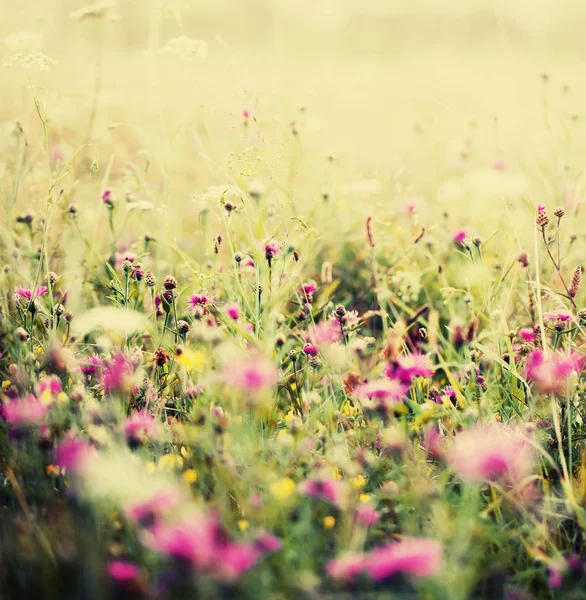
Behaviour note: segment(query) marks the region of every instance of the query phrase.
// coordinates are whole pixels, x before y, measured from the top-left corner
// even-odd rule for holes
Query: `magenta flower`
[[[565,323],[574,322],[575,320],[572,314],[567,311],[561,310],[551,311],[543,313],[543,319],[546,321],[560,321]]]
[[[264,534],[255,540],[254,544],[263,554],[267,553],[276,552],[282,549],[283,545],[281,540],[275,536],[269,533],[265,532]]]
[[[75,437],[68,437],[55,448],[53,459],[54,463],[61,467],[66,469],[71,472],[78,472],[89,458],[95,453],[95,448],[88,443],[81,440]]]
[[[226,367],[222,374],[223,381],[232,387],[251,392],[259,392],[275,385],[278,380],[278,372],[272,362],[262,356],[258,355],[244,358]]]
[[[468,236],[468,234],[466,230],[462,229],[457,231],[452,235],[452,239],[454,243],[458,244],[462,244],[464,241]]]
[[[205,290],[203,292],[191,294],[187,301],[187,305],[189,309],[193,312],[199,308],[204,309],[210,304],[215,304],[214,297]]]
[[[528,379],[533,381],[538,393],[545,394],[553,393],[562,394],[566,391],[567,382],[573,372],[580,374],[586,361],[586,357],[573,351],[555,352],[548,358],[546,358],[542,349],[536,349],[528,355],[525,367],[525,374]]]
[[[532,329],[526,328],[519,330],[519,334],[521,338],[522,339],[526,342],[533,342],[535,338],[535,335]]]
[[[140,568],[134,564],[126,561],[116,560],[108,563],[107,568],[108,575],[114,580],[119,583],[125,584],[133,582],[140,578],[141,572]]]
[[[120,352],[116,352],[107,360],[103,360],[102,378],[102,384],[106,393],[112,392],[114,393],[124,390],[131,374],[135,371],[135,366]]]
[[[32,290],[31,288],[19,287],[16,288],[16,293],[21,297],[25,299],[30,301],[34,298],[40,297],[46,294],[48,289],[46,286],[39,286]]]
[[[345,486],[340,480],[334,479],[317,479],[311,479],[301,482],[298,487],[301,492],[306,495],[317,499],[326,500],[338,506],[343,502],[344,498]]]
[[[308,343],[304,345],[303,350],[304,353],[309,356],[317,356],[319,352],[318,348],[314,345],[310,343]]]
[[[398,573],[422,577],[430,577],[438,574],[443,566],[443,547],[438,541],[424,538],[410,538],[406,537],[395,543],[391,543],[372,551],[366,559],[366,571],[373,580],[380,581]]]
[[[142,444],[145,438],[155,439],[158,428],[158,424],[154,417],[145,410],[138,410],[133,413],[124,423],[123,427],[126,440],[131,447],[135,447]]]
[[[448,457],[449,461],[460,476],[464,479],[472,482],[479,483],[500,479],[510,486],[514,486],[533,473],[535,459],[533,450],[529,443],[516,431],[506,426],[497,424],[490,426],[478,426],[474,428],[457,434]]]
[[[270,242],[266,244],[264,249],[266,258],[270,265],[271,260],[281,251],[280,245],[274,242]]]
[[[38,425],[43,421],[49,410],[49,407],[41,403],[36,396],[32,394],[20,399],[9,400],[1,406],[1,411],[4,418],[13,428],[23,428]]]
[[[405,355],[400,355],[395,362],[388,364],[383,373],[391,379],[397,379],[404,383],[410,385],[415,377],[422,377],[427,378],[431,377],[434,373],[433,365],[427,356],[416,353]]]
[[[101,364],[101,359],[98,354],[95,353],[90,356],[83,357],[80,361],[80,369],[83,374],[88,377],[96,372],[100,368]]]
[[[40,395],[46,393],[49,395],[58,395],[63,389],[61,381],[57,377],[53,375],[53,376],[41,378],[38,383],[38,390]]]
[[[231,304],[226,304],[224,308],[226,313],[232,320],[236,321],[240,318],[241,310],[240,304],[236,303],[229,303]]]

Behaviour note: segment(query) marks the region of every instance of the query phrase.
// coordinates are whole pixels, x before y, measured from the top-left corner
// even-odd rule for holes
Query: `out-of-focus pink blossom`
[[[66,469],[71,472],[78,472],[86,462],[95,452],[95,448],[88,443],[75,437],[69,437],[62,441],[55,449],[53,459],[54,463],[61,467]]]
[[[103,361],[102,378],[105,393],[122,391],[126,385],[130,375],[134,372],[134,366],[122,352],[116,352],[108,359]]]
[[[41,403],[37,397],[31,394],[23,398],[6,401],[1,407],[1,411],[4,418],[12,427],[19,428],[38,425],[43,421],[49,410],[48,406]]]
[[[345,487],[342,481],[335,479],[325,479],[318,478],[314,479],[311,479],[301,482],[298,487],[301,492],[306,495],[318,499],[326,500],[337,506],[342,504],[344,500]]]
[[[359,398],[373,400],[382,405],[386,405],[403,402],[405,399],[408,389],[407,385],[398,380],[391,380],[384,378],[378,378],[370,381],[357,387],[354,394]]]
[[[170,487],[167,489],[157,490],[153,496],[147,500],[137,503],[132,503],[125,508],[126,514],[134,521],[144,526],[149,527],[159,524],[159,519],[163,516],[173,511],[181,506],[182,498],[181,491],[177,488]]]
[[[398,379],[403,382],[410,385],[415,377],[421,377],[428,378],[432,376],[434,372],[433,365],[427,356],[417,353],[403,355],[399,355],[395,362],[388,364],[383,373],[391,379]]]
[[[342,337],[342,331],[340,325],[337,321],[329,320],[327,321],[323,321],[311,326],[307,333],[307,340],[318,347],[323,344],[331,344],[339,341]]]
[[[248,357],[235,362],[225,368],[222,376],[225,383],[233,387],[251,392],[258,392],[271,387],[276,384],[278,377],[278,372],[272,362],[258,354],[257,356]]]
[[[532,329],[526,328],[519,330],[519,336],[526,342],[533,342],[535,338],[535,335]]]
[[[468,235],[467,231],[462,229],[463,230],[459,230],[452,234],[452,239],[454,243],[458,244],[462,244],[464,241],[468,236]]]
[[[556,352],[546,359],[544,352],[540,349],[536,349],[528,355],[525,368],[525,374],[528,380],[532,380],[538,392],[542,394],[556,393],[563,394],[566,390],[567,382],[573,372],[580,374],[585,364],[586,357],[573,351]]]
[[[139,567],[132,563],[120,560],[108,562],[107,571],[109,576],[117,582],[125,584],[136,581],[140,577],[141,571]]]
[[[338,558],[333,559],[328,562],[326,566],[326,573],[334,579],[351,582],[365,569],[366,565],[365,555],[360,553],[349,553]]]
[[[61,381],[55,376],[51,376],[49,377],[44,377],[39,380],[38,385],[39,394],[58,395],[63,389]]]
[[[532,447],[520,433],[507,426],[494,424],[490,426],[478,426],[474,428],[457,434],[448,457],[449,461],[461,477],[466,480],[479,483],[499,479],[511,486],[518,485],[534,471],[535,457]]]
[[[424,538],[404,538],[398,542],[388,544],[372,551],[366,560],[366,571],[373,580],[380,581],[398,573],[421,577],[430,577],[438,574],[443,566],[443,547],[438,541]]]
[[[230,303],[225,305],[224,309],[226,313],[232,320],[236,321],[239,319],[241,312],[241,308],[240,304],[236,303]]]
[[[356,509],[355,514],[355,519],[358,524],[363,527],[367,527],[371,526],[375,524],[379,521],[379,516],[376,510],[368,503],[363,503]]]
[[[132,413],[126,420],[123,427],[126,440],[129,445],[139,445],[147,437],[152,439],[156,438],[158,431],[157,422],[153,416],[145,410],[139,410]]]

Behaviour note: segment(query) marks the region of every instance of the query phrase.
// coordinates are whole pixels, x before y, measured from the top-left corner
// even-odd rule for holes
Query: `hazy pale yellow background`
[[[250,109],[259,123],[258,135],[266,142],[283,143],[277,133],[296,121],[303,134],[305,149],[317,151],[312,157],[336,155],[366,176],[378,176],[381,170],[419,168],[421,181],[432,179],[438,166],[448,166],[462,154],[476,149],[482,161],[518,156],[519,145],[530,149],[534,157],[547,156],[553,146],[580,145],[586,95],[584,86],[586,3],[578,1],[342,0],[121,0],[117,22],[92,19],[77,23],[68,15],[85,4],[75,0],[0,2],[0,39],[15,43],[11,34],[26,31],[39,34],[38,48],[59,62],[47,73],[33,73],[33,82],[42,88],[55,137],[74,146],[89,137],[113,144],[118,154],[146,149],[170,169],[180,152],[185,165],[185,152],[204,152],[214,160],[226,163],[228,152],[241,149],[241,110]],[[32,103],[21,68],[2,69],[3,85],[0,118],[5,124],[32,117]],[[152,53],[180,35],[207,42],[207,57],[184,61],[174,55]],[[15,49],[0,43],[0,60],[6,60]],[[107,130],[114,123],[125,123],[124,137],[120,128]],[[544,89],[541,73],[549,73],[550,82]]]

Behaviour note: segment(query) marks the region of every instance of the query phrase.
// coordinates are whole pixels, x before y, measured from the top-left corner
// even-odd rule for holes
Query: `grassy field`
[[[0,3],[0,383],[0,598],[87,599],[297,598],[484,599],[583,598],[586,551],[585,311],[583,307],[585,106],[583,26],[586,10],[582,3],[350,1],[105,1],[85,6],[73,0]]]

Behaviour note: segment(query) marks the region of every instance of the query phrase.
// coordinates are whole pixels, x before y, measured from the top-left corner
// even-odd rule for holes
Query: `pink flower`
[[[140,576],[141,572],[140,568],[132,563],[126,561],[116,560],[108,563],[107,570],[108,574],[111,578],[119,583],[129,583],[137,580]]]
[[[117,268],[121,268],[124,262],[127,261],[131,263],[135,262],[137,258],[137,254],[130,252],[117,252],[115,256],[116,266]]]
[[[234,581],[241,575],[256,565],[262,553],[254,544],[248,543],[236,543],[233,542],[221,545],[218,549],[217,572],[217,576],[224,581]]]
[[[299,484],[299,490],[306,495],[318,499],[326,500],[338,506],[343,502],[343,497],[345,489],[344,485],[340,480],[332,479],[316,479],[307,480]]]
[[[317,356],[319,352],[318,348],[314,345],[310,343],[308,343],[304,345],[303,350],[304,353],[309,356]]]
[[[269,263],[269,267],[272,260],[281,250],[280,245],[274,242],[270,242],[266,244],[264,249],[266,258]]]
[[[8,401],[2,405],[1,410],[4,419],[12,426],[16,428],[39,425],[42,422],[49,410],[49,407],[41,403],[35,395],[29,395],[23,398]]]
[[[518,432],[504,425],[493,426],[478,426],[474,428],[457,434],[448,457],[449,461],[463,479],[479,483],[500,479],[511,486],[517,485],[534,471],[534,454],[530,445]]]
[[[566,385],[568,380],[573,372],[580,374],[586,360],[584,356],[572,351],[556,352],[552,354],[549,358],[546,359],[542,349],[536,349],[528,355],[525,368],[525,374],[528,380],[532,380],[535,385],[538,392],[542,394],[556,393],[563,394],[566,390]]]
[[[575,318],[569,312],[562,310],[558,310],[556,311],[552,311],[544,313],[543,317],[545,321],[560,321],[565,323],[574,322]]]
[[[126,384],[129,377],[135,370],[134,366],[121,352],[117,352],[112,355],[110,359],[104,361],[102,373],[102,382],[105,393],[112,392],[122,391]]]
[[[358,524],[363,527],[368,527],[375,524],[379,521],[379,516],[376,510],[368,503],[364,503],[357,508],[355,512],[355,519]]]
[[[106,189],[101,195],[101,199],[103,203],[110,207],[114,205],[113,204],[112,192],[110,189]]]
[[[379,404],[385,406],[405,401],[405,396],[408,390],[408,386],[398,380],[392,380],[381,378],[372,380],[356,388],[355,393],[358,398],[373,400]]]
[[[468,237],[468,235],[467,231],[462,229],[457,231],[452,235],[452,239],[454,243],[458,244],[462,244],[464,240]]]
[[[394,363],[390,363],[384,370],[384,374],[391,379],[398,379],[406,384],[410,385],[415,377],[421,377],[428,378],[432,376],[434,372],[432,364],[427,356],[416,353],[399,356]]]
[[[180,490],[176,488],[171,488],[157,491],[152,497],[145,501],[129,505],[125,510],[126,514],[134,521],[146,527],[153,526],[159,524],[160,517],[177,509],[181,506],[182,499]]]
[[[438,541],[424,538],[410,538],[406,537],[395,543],[391,543],[376,549],[366,558],[366,570],[371,578],[378,581],[383,580],[395,574],[400,573],[422,577],[430,577],[436,575],[441,571],[443,564],[443,547]]]
[[[229,317],[235,321],[239,319],[241,313],[241,309],[240,304],[236,303],[229,303],[231,304],[226,304],[224,308],[226,313]]]
[[[532,329],[526,328],[519,330],[519,334],[522,339],[526,342],[533,342],[535,338],[535,335]]]
[[[68,437],[55,448],[53,460],[59,466],[66,469],[71,472],[76,472],[80,470],[88,459],[95,453],[95,448],[88,443],[81,440],[75,437]]]
[[[61,381],[54,375],[49,377],[45,377],[39,380],[38,384],[38,388],[40,395],[46,392],[50,395],[57,395],[63,390]]]
[[[272,362],[259,355],[258,356],[248,357],[226,367],[222,375],[224,382],[232,387],[252,392],[257,392],[275,385],[278,380],[278,372]]]
[[[15,292],[21,297],[28,300],[32,300],[34,298],[40,297],[46,294],[48,289],[46,286],[39,286],[34,289],[34,292],[31,288],[17,287]]]
[[[331,344],[339,341],[342,337],[342,332],[339,322],[330,320],[328,321],[323,321],[311,326],[306,336],[307,340],[318,347],[322,344]]]
[[[80,361],[80,370],[84,375],[89,376],[96,372],[101,365],[101,360],[98,354],[95,353],[90,356],[83,357]]]
[[[282,541],[275,536],[269,533],[265,533],[254,541],[256,547],[263,553],[276,552],[282,549],[283,545]]]
[[[140,445],[146,437],[155,438],[157,433],[157,422],[153,416],[145,410],[137,410],[125,421],[123,428],[127,443],[132,447]]]
[[[364,554],[356,553],[348,553],[341,557],[330,560],[327,564],[325,569],[327,574],[332,578],[349,582],[355,580],[358,575],[365,569],[366,563]]]
[[[205,290],[197,294],[193,294],[188,298],[187,303],[188,307],[192,312],[198,308],[205,308],[209,304],[214,304],[214,297]]]

